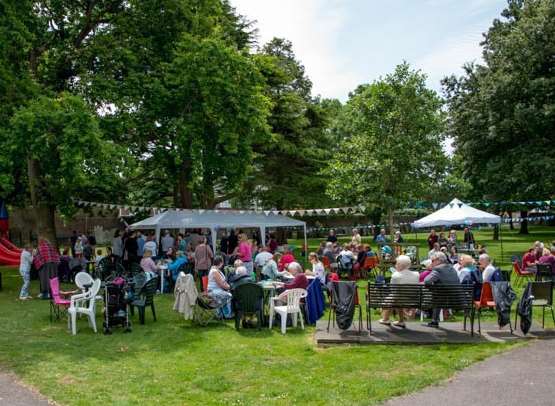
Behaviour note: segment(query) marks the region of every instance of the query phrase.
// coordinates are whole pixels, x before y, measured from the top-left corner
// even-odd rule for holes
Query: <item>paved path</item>
[[[495,406],[499,405],[508,406],[547,406],[555,405],[555,388],[552,381],[555,376],[555,340],[549,339],[535,341],[524,347],[518,348],[477,363],[455,375],[452,379],[437,386],[428,387],[422,391],[386,402],[383,406],[429,406],[440,405],[457,406],[482,405]]]
[[[45,398],[19,383],[14,376],[0,371],[0,406],[45,406],[50,404]]]

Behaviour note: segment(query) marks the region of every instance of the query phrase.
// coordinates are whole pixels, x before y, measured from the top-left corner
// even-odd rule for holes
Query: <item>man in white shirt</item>
[[[171,235],[169,231],[166,231],[164,236],[161,241],[161,245],[162,251],[165,255],[169,249],[174,247],[174,243],[175,241],[173,237]]]
[[[273,256],[267,247],[264,247],[261,252],[258,253],[255,257],[254,261],[254,265],[257,267],[263,267],[269,259],[270,260]]]
[[[488,254],[483,254],[479,256],[479,265],[480,269],[482,272],[482,276],[483,282],[491,282],[491,279],[496,270],[495,267],[491,264],[491,260]]]

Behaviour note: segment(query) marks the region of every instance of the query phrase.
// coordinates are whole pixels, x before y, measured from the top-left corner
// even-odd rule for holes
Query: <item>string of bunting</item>
[[[547,221],[555,219],[555,215],[546,215],[544,216],[533,216],[521,218],[513,218],[512,221],[514,223],[520,223],[526,220],[530,222],[537,221]],[[309,232],[317,232],[328,231],[334,229],[338,229],[347,228],[344,226],[339,226],[335,227],[308,227],[307,230]],[[385,224],[368,224],[364,225],[357,225],[356,228],[360,230],[375,229],[380,229],[388,226]],[[412,222],[401,222],[393,225],[394,228],[399,228],[405,226],[411,226]],[[503,217],[502,222],[506,224],[510,223],[511,219],[508,217]],[[467,226],[467,224],[462,224],[459,226]]]
[[[269,215],[300,216],[322,216],[339,215],[364,214],[366,207],[362,205],[356,206],[316,209],[299,209],[277,210],[243,210],[221,209],[215,209],[210,211],[217,212],[233,212],[239,214],[246,214],[253,213]],[[130,205],[113,204],[76,200],[76,205],[80,207],[95,207],[105,209],[120,210],[134,212],[150,212],[154,215],[167,210],[171,210],[186,211],[194,213],[201,213],[209,211],[205,209],[183,209],[167,207],[136,206]],[[549,208],[555,205],[555,200],[547,200],[541,201],[526,201],[510,202],[506,201],[494,202],[480,202],[468,203],[472,206],[482,206],[487,207],[498,206],[519,205],[524,206],[526,205],[545,208]],[[447,203],[442,203],[436,202],[432,203],[422,202],[417,202],[412,208],[422,209],[427,206],[431,208],[436,209],[443,207]]]
[[[169,210],[175,210],[201,214],[205,212],[232,212],[238,214],[250,214],[252,213],[263,214],[267,216],[272,215],[297,216],[318,216],[339,215],[360,214],[364,213],[366,208],[363,206],[341,207],[335,208],[313,209],[274,210],[247,210],[217,209],[210,210],[202,209],[185,209],[165,207],[136,206],[130,205],[112,204],[77,200],[75,202],[78,207],[92,207],[104,209],[129,211],[130,212],[150,212],[154,215]]]

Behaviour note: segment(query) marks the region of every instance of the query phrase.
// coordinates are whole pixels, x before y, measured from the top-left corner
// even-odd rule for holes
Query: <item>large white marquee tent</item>
[[[297,227],[303,227],[305,243],[305,248],[307,241],[306,226],[305,222],[280,215],[266,215],[262,213],[247,211],[225,210],[168,210],[143,220],[135,223],[130,226],[131,229],[140,230],[155,230],[156,236],[156,240],[159,241],[161,230],[170,229],[192,229],[199,228],[211,230],[213,250],[215,249],[217,230],[221,229],[244,228],[242,229],[255,228],[260,229],[261,243],[265,245],[266,228]]]
[[[501,217],[472,207],[455,198],[448,204],[444,207],[429,215],[412,223],[413,228],[427,228],[441,226],[470,225],[477,224],[501,224]]]

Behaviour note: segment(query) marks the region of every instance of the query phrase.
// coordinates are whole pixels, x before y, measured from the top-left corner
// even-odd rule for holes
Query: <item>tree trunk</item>
[[[521,222],[519,234],[525,234],[525,235],[529,234],[528,227],[528,221],[527,219],[528,215],[528,211],[526,210],[521,210],[520,213],[521,219],[522,221]]]
[[[55,215],[56,209],[54,205],[41,202],[41,187],[39,162],[35,159],[29,158],[27,162],[28,166],[28,177],[31,201],[36,220],[36,232],[38,236],[47,239],[53,246],[58,247],[57,241],[55,219]]]
[[[178,181],[179,201],[179,207],[186,209],[191,209],[193,205],[192,198],[192,191],[189,187],[190,169],[190,161],[186,160],[181,167],[179,171]]]
[[[510,230],[514,230],[513,218],[512,217],[513,213],[510,209],[508,212],[509,218],[509,224]]]
[[[388,223],[389,233],[391,237],[392,242],[394,238],[395,229],[394,231],[394,223],[393,225],[394,219],[394,212],[392,206],[388,207]]]

